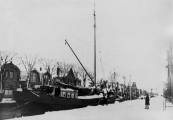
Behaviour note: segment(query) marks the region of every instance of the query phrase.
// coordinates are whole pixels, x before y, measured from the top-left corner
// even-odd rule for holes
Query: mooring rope
[[[12,108],[12,110],[23,106],[28,104],[38,99],[34,99],[34,100],[27,102],[21,105],[16,104],[19,106],[17,106]],[[31,91],[31,93],[37,96],[37,97],[41,97],[35,93]]]
[[[12,108],[12,110],[23,106],[29,104],[29,103],[34,101],[38,99],[33,99],[35,100],[30,101],[18,106]]]

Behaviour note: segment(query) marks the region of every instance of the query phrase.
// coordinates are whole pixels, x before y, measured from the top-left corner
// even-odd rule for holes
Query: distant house
[[[64,83],[74,86],[81,86],[81,80],[77,78],[75,78],[72,68],[71,68],[68,74],[64,79]]]
[[[56,81],[62,82],[69,85],[74,86],[81,86],[81,80],[80,79],[75,77],[72,69],[70,69],[69,74],[68,72],[67,76],[63,77],[55,77],[53,81],[54,84]]]
[[[21,71],[20,79],[19,83],[20,82],[22,88],[25,88],[27,85],[27,79],[29,78],[29,83],[31,86],[34,85],[41,85],[40,73],[39,73],[36,69],[32,70],[28,78],[28,75],[26,71]]]
[[[1,73],[0,73],[2,77],[1,78],[2,82],[1,83],[0,81],[0,87],[2,86],[2,88],[0,88],[0,89],[4,90],[2,91],[0,91],[1,94],[3,94],[3,97],[13,97],[12,91],[15,91],[18,87],[20,76],[20,71],[18,67],[16,66],[11,62],[10,63],[4,64],[1,68]],[[2,83],[2,85],[1,84]]]
[[[67,76],[66,77],[65,76],[64,83],[74,86],[76,85],[76,80],[72,69],[71,68]]]
[[[41,85],[40,73],[35,69],[31,71],[29,79],[29,84],[32,85]]]
[[[52,84],[51,79],[51,75],[48,71],[42,75],[42,84],[45,85],[51,85]]]

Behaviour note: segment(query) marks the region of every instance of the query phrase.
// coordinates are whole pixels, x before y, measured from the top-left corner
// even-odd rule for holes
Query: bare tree
[[[28,88],[29,81],[30,73],[33,69],[34,67],[38,62],[38,55],[33,56],[24,54],[24,58],[20,57],[19,58],[21,61],[27,73],[27,86]]]
[[[93,73],[91,72],[86,67],[85,70],[81,67],[76,65],[73,65],[74,74],[76,78],[80,76],[83,82],[83,85],[84,87],[86,86],[87,76],[90,78],[90,82],[92,82],[91,84],[93,84],[94,85],[93,81],[94,82],[93,79],[94,79]],[[86,72],[87,71],[87,73]],[[87,73],[89,73],[87,74]],[[86,71],[85,71],[86,70]],[[89,75],[88,75],[89,74]]]
[[[94,80],[93,82],[94,78],[94,73],[89,71],[88,73],[91,79],[90,86],[92,86],[92,87],[96,84]]]
[[[75,64],[73,68],[75,73],[76,74],[82,77],[83,70],[82,69],[82,68],[76,65]]]
[[[5,64],[6,64],[13,60],[17,55],[17,53],[13,53],[5,51],[0,51],[0,68]]]
[[[60,69],[61,75],[64,77],[68,74],[69,70],[75,66],[74,64],[68,64],[64,62],[62,63],[63,62],[58,62],[58,66]]]
[[[78,69],[76,69],[76,65],[74,65],[73,70],[73,71],[75,78],[78,78],[78,75],[80,75]]]
[[[87,74],[83,69],[82,67],[78,67],[78,73],[82,79],[83,81],[83,85],[85,88],[86,84],[86,79],[87,81],[86,77],[87,79]],[[85,69],[87,70],[86,67]]]
[[[126,85],[126,78],[127,77],[123,76],[124,81],[124,85]]]
[[[56,74],[57,67],[59,66],[59,63],[54,60],[47,59],[45,58],[41,58],[39,61],[43,66],[45,70],[49,72],[52,78],[52,75]]]

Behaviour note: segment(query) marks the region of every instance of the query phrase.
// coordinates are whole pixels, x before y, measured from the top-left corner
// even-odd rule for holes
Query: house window
[[[14,72],[12,71],[8,72],[11,73],[9,75],[11,76],[9,76],[12,80],[14,76]]]
[[[46,75],[45,74],[45,79],[48,80],[48,76]]]
[[[6,70],[5,75],[6,78],[8,78],[8,70]]]
[[[49,81],[48,75],[44,75],[44,84],[48,84],[48,79]]]
[[[37,73],[31,73],[31,82],[36,82],[36,76],[37,78],[36,74]]]

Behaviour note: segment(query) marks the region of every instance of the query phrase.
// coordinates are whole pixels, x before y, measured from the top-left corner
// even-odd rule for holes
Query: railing
[[[167,107],[173,107],[173,99],[169,98],[169,99],[163,97],[163,111],[166,110]]]

